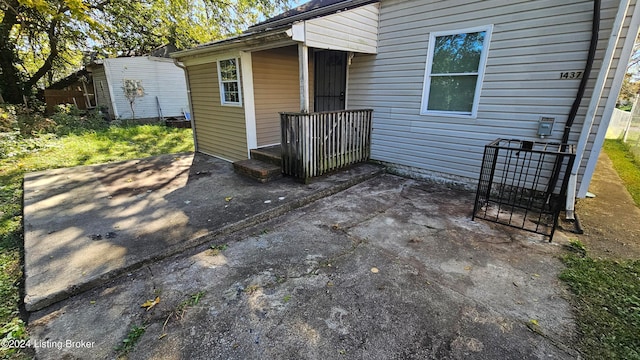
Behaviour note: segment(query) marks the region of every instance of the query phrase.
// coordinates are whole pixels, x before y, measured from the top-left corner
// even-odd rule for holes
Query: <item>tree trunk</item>
[[[17,23],[17,15],[15,11],[19,6],[18,0],[11,0],[4,2],[8,8],[4,10],[4,16],[0,25],[0,69],[2,72],[2,79],[0,82],[0,90],[5,101],[10,103],[17,104],[22,103],[24,91],[22,85],[22,81],[19,70],[15,66],[16,61],[15,44],[11,41],[10,34],[12,29]]]

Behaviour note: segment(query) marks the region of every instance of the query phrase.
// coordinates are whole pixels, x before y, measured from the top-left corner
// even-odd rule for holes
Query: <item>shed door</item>
[[[347,53],[339,51],[328,51],[316,51],[314,60],[315,72],[314,107],[316,112],[321,111],[333,111],[345,109],[346,71]]]

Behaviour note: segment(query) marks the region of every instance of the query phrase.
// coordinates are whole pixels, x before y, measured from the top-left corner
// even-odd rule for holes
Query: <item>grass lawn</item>
[[[623,181],[637,206],[640,206],[640,163],[632,154],[628,145],[618,140],[605,140],[603,149],[613,163],[614,168]]]
[[[563,259],[567,268],[559,277],[568,284],[575,296],[574,303],[576,307],[577,323],[580,336],[577,344],[586,359],[640,359],[640,259],[623,259],[615,260],[591,258],[586,248],[586,256],[582,245],[576,241],[572,245],[578,249],[579,255],[574,254],[568,255]],[[623,142],[612,140],[605,140],[604,150],[612,161],[615,169],[621,177],[637,206],[640,204],[640,166]]]
[[[23,323],[20,317],[18,305],[20,301],[19,286],[22,274],[20,262],[23,241],[22,220],[22,181],[24,173],[40,170],[127,160],[163,154],[193,151],[193,141],[191,129],[176,129],[158,125],[124,125],[109,127],[105,129],[84,132],[80,131],[59,137],[51,134],[24,139],[13,133],[0,133],[0,340],[15,338],[27,339]],[[15,350],[0,348],[0,358],[21,357]]]

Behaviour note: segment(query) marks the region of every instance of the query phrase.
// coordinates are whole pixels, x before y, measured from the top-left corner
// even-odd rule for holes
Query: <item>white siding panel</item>
[[[378,4],[371,4],[330,15],[315,19],[305,21],[305,43],[310,47],[336,50],[349,51],[373,54],[377,52],[378,28]]]
[[[580,80],[561,80],[560,73],[566,71],[583,71],[589,46],[593,4],[591,0],[573,0],[560,2],[556,0],[451,0],[445,1],[427,0],[381,1],[377,55],[356,54],[349,69],[349,108],[373,108],[372,159],[477,180],[484,145],[499,137],[539,140],[536,133],[540,116],[552,116],[556,119],[551,140],[559,141]],[[420,109],[429,37],[430,32],[469,28],[490,24],[494,25],[477,115],[475,119],[420,115]],[[589,99],[599,68],[619,1],[603,0],[598,50],[585,98]],[[586,112],[587,101],[583,101],[569,141],[575,142]]]
[[[128,58],[116,58],[104,60],[107,74],[113,90],[114,100],[118,113],[114,116],[121,119],[131,119],[133,115],[129,102],[124,96],[123,87],[125,79],[141,80],[144,91],[144,96],[137,98],[134,103],[135,118],[159,118],[159,112],[156,97],[158,97],[163,117],[181,116],[183,110],[188,111],[188,103],[187,88],[183,70],[175,65],[171,59],[164,59],[144,57],[130,57]]]

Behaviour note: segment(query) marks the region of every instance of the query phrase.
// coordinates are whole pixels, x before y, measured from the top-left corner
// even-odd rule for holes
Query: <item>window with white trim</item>
[[[240,88],[240,82],[238,68],[238,58],[233,58],[231,59],[219,60],[217,63],[221,102],[222,105],[227,105],[240,106],[242,103]]]
[[[430,35],[425,77],[422,99],[421,114],[428,114],[448,116],[475,117],[478,105],[491,34],[492,25],[484,27],[446,32],[435,32]]]

